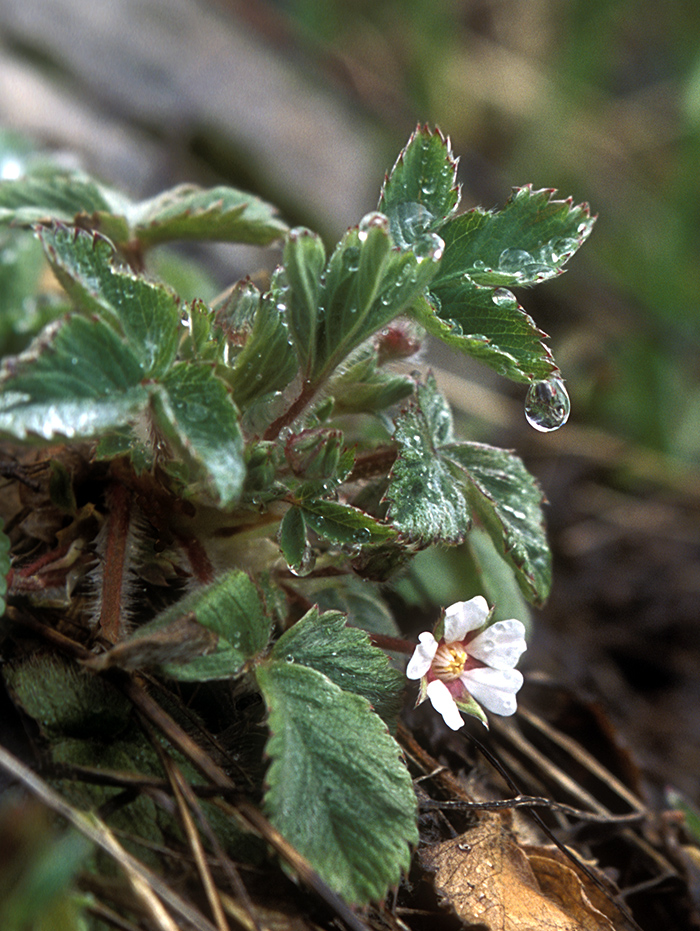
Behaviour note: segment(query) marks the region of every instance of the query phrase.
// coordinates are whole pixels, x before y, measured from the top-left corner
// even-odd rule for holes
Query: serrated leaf
[[[565,264],[589,236],[594,222],[587,204],[573,205],[572,200],[554,200],[552,189],[533,190],[531,185],[515,189],[501,211],[472,210],[450,221],[441,228],[440,233],[445,242],[445,251],[437,279],[440,283],[468,274],[476,284],[497,287],[533,285],[558,275]]]
[[[477,513],[498,551],[514,569],[519,584],[527,598],[539,605],[547,599],[551,585],[551,555],[546,536],[542,507],[544,498],[541,489],[520,458],[508,451],[477,443],[451,443],[440,448],[441,456],[465,471],[462,485],[473,511]]]
[[[18,179],[0,183],[0,222],[26,226],[42,222],[58,221],[72,224],[77,218],[87,216],[96,228],[102,228],[106,234],[123,241],[128,240],[128,228],[124,214],[128,209],[129,201],[113,190],[78,172],[63,172],[54,168],[29,174]]]
[[[41,441],[63,438],[77,441],[91,438],[109,430],[131,422],[145,409],[149,394],[141,382],[143,372],[137,359],[123,340],[104,321],[76,316],[44,332],[19,358],[7,360],[0,377],[0,432],[20,440],[36,437]]]
[[[214,240],[265,245],[284,235],[288,226],[280,220],[274,207],[254,195],[224,186],[204,189],[189,183],[165,192],[150,200],[134,205],[131,216],[133,234],[145,248],[173,240]]]
[[[204,656],[197,656],[187,662],[163,665],[164,672],[172,678],[184,681],[205,681],[226,679],[236,676],[248,660],[265,648],[270,635],[271,623],[257,588],[247,574],[240,570],[233,570],[206,587],[192,592],[162,612],[152,621],[140,627],[127,643],[138,647],[138,641],[149,637],[154,633],[176,627],[183,617],[191,616],[201,625],[218,636],[216,651]]]
[[[390,218],[392,236],[396,244],[404,249],[410,248],[425,232],[437,226],[454,213],[459,201],[459,188],[456,182],[457,160],[453,157],[449,141],[437,129],[433,132],[426,127],[418,126],[399,156],[391,172],[384,182],[378,209]]]
[[[320,281],[326,258],[324,246],[319,236],[306,229],[300,228],[291,230],[286,241],[283,256],[285,275],[289,284],[287,312],[290,327],[299,357],[308,370],[313,370],[319,299]]]
[[[462,541],[470,525],[469,509],[463,491],[455,481],[449,464],[442,459],[441,446],[452,441],[452,417],[447,403],[437,390],[432,374],[424,385],[418,385],[416,398],[397,420],[394,438],[398,445],[398,456],[390,474],[390,481],[384,499],[390,502],[388,518],[392,525],[409,540],[425,544],[438,541],[455,544]]]
[[[335,401],[334,413],[379,412],[397,403],[410,395],[415,387],[411,377],[378,367],[376,350],[372,350],[366,357],[349,366],[332,379],[329,389]]]
[[[385,653],[371,644],[367,633],[357,627],[347,626],[347,616],[337,610],[321,613],[315,605],[308,613],[281,636],[272,651],[271,657],[280,661],[293,662],[316,669],[345,691],[350,691],[367,699],[378,714],[389,723],[393,722],[400,709],[406,678],[392,668]]]
[[[0,617],[4,614],[6,606],[5,597],[7,590],[7,577],[10,570],[11,563],[10,554],[10,540],[4,532],[4,522],[0,517]]]
[[[75,301],[86,311],[99,314],[126,336],[130,347],[142,365],[144,376],[157,377],[166,372],[174,360],[182,330],[180,323],[180,300],[164,286],[149,281],[116,264],[112,245],[104,238],[81,231],[58,227],[41,229],[40,236],[50,262],[60,282]]]
[[[320,536],[330,541],[341,545],[358,546],[382,543],[394,537],[395,533],[393,528],[383,524],[357,508],[334,501],[321,498],[305,498],[299,505],[307,525]]]
[[[226,377],[232,389],[234,398],[238,406],[244,409],[254,400],[264,395],[287,387],[298,370],[299,363],[290,341],[290,334],[284,309],[280,309],[274,295],[269,294],[260,299],[254,314],[252,329],[243,348],[236,357],[231,371]]]
[[[410,864],[410,845],[417,842],[415,797],[409,775],[400,758],[399,748],[365,698],[343,690],[315,669],[281,660],[258,666],[256,676],[269,710],[270,737],[266,751],[272,762],[268,771],[265,805],[272,822],[292,845],[303,854],[328,885],[350,903],[361,904],[382,899]]]
[[[392,637],[400,637],[400,631],[393,614],[381,596],[378,587],[354,575],[338,576],[330,585],[328,579],[308,580],[304,585],[304,590],[310,599],[316,601],[322,610],[340,611],[347,615],[347,623],[371,633],[381,634]]]
[[[439,263],[439,249],[430,250],[422,257],[394,248],[388,230],[388,220],[382,214],[371,214],[360,223],[360,228],[352,228],[345,235],[329,260],[319,291],[319,309],[314,366],[309,376],[311,381],[324,379],[354,348],[409,307],[423,293],[436,271]]]
[[[152,386],[153,414],[156,422],[166,438],[191,470],[191,479],[202,483],[206,492],[220,502],[224,507],[234,502],[240,494],[245,476],[243,437],[240,430],[238,413],[229,393],[210,365],[190,362],[175,364],[159,383]]]
[[[546,337],[520,305],[514,295],[505,289],[492,289],[477,285],[467,276],[460,280],[451,281],[442,286],[432,297],[433,307],[426,300],[415,304],[413,310],[416,317],[429,333],[438,337],[448,345],[488,365],[502,375],[518,382],[543,381],[559,371],[553,359],[549,348],[543,341]]]

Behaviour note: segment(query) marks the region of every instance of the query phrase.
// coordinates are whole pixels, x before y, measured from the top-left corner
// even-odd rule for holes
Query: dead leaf
[[[435,886],[440,896],[450,904],[459,917],[469,924],[480,924],[490,931],[616,931],[609,919],[590,904],[579,888],[560,894],[568,879],[553,884],[561,898],[558,902],[544,891],[525,852],[516,842],[499,815],[489,813],[482,816],[474,828],[454,839],[423,850],[420,856],[423,867],[435,874]],[[549,866],[538,863],[543,875],[549,876]]]

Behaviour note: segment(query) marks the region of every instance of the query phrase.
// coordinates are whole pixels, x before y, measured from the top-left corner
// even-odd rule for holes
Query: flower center
[[[449,644],[441,643],[437,650],[432,663],[432,670],[436,678],[446,681],[453,681],[459,678],[463,674],[467,658],[467,653],[461,648],[461,644]]]

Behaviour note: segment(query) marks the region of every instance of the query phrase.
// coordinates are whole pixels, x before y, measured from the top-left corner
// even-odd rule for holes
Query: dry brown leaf
[[[459,837],[423,850],[421,854],[421,862],[425,869],[435,873],[435,886],[440,896],[450,904],[460,918],[469,924],[481,924],[490,931],[615,931],[614,926],[607,917],[595,908],[583,893],[580,881],[577,887],[555,869],[560,865],[553,860],[554,867],[538,862],[548,858],[538,857],[537,868],[546,878],[555,872],[557,880],[546,880],[556,892],[557,899],[551,897],[541,886],[525,851],[518,846],[499,815],[489,813],[480,818],[476,826]]]

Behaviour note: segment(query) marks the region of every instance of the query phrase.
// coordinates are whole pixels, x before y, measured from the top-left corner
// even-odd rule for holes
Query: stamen
[[[459,678],[463,674],[467,658],[467,653],[461,648],[461,644],[449,644],[442,643],[438,648],[432,663],[432,670],[436,678],[446,681],[453,681]]]

